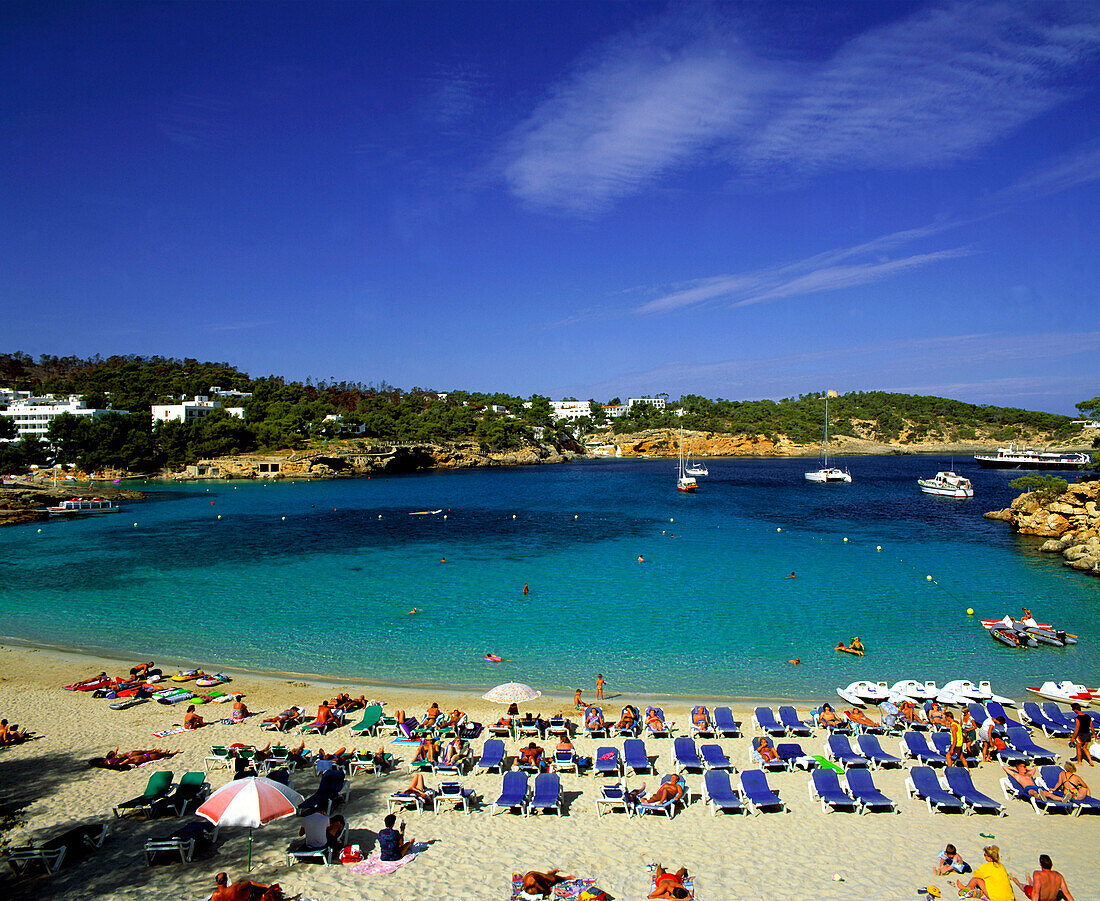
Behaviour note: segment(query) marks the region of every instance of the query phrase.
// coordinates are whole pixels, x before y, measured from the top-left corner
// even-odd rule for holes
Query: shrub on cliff
[[[1020,491],[1032,491],[1041,502],[1048,502],[1064,493],[1068,487],[1068,482],[1064,479],[1059,477],[1042,475],[1029,475],[1015,479],[1010,483],[1013,488]]]

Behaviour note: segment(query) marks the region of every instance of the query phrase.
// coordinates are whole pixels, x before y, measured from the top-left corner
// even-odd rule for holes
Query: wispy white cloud
[[[509,188],[520,199],[546,209],[588,214],[663,178],[668,172],[715,160],[728,161],[736,180],[866,169],[900,169],[943,165],[972,156],[1075,94],[1074,74],[1100,51],[1100,5],[1089,3],[1034,4],[961,2],[928,8],[854,37],[818,66],[767,60],[749,50],[730,26],[707,21],[693,32],[691,23],[672,28],[664,18],[639,31],[608,42],[556,87],[512,134],[500,166]]]
[[[998,201],[1008,201],[1022,198],[1047,196],[1100,180],[1100,143],[1094,142],[1057,159],[1041,169],[1028,175],[996,194],[994,199]]]

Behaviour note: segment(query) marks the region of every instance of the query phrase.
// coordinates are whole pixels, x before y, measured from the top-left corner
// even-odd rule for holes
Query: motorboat
[[[1053,470],[1077,469],[1091,464],[1091,456],[1087,453],[1074,453],[1040,452],[1030,448],[1016,447],[1013,442],[1007,447],[998,448],[995,454],[975,454],[974,459],[983,468]]]
[[[896,683],[890,688],[890,699],[895,701],[900,698],[920,702],[936,700],[939,692],[934,681],[921,682],[914,680],[904,680]]]
[[[89,498],[74,497],[68,500],[61,501],[58,505],[46,507],[49,516],[69,517],[113,513],[117,513],[120,509],[119,505],[109,500],[97,497]]]
[[[971,481],[951,471],[940,471],[932,479],[918,479],[918,484],[922,492],[927,494],[961,499],[972,498],[974,493]]]
[[[1001,624],[990,629],[989,633],[993,639],[1007,646],[1019,648],[1038,646],[1038,641],[1024,630],[1011,627]]]
[[[891,694],[886,682],[872,682],[865,680],[861,680],[852,683],[843,689],[837,688],[836,693],[845,701],[856,706],[864,706],[868,704],[876,705],[888,699]]]
[[[1044,698],[1065,703],[1096,704],[1100,707],[1100,689],[1089,689],[1085,686],[1067,681],[1046,681],[1039,687],[1027,687],[1027,691]]]
[[[677,485],[677,490],[683,492],[691,493],[695,492],[698,486],[697,480],[692,476],[685,472],[685,462],[683,450],[683,429],[681,425],[680,433],[679,452],[679,461]]]
[[[848,471],[828,466],[828,402],[829,394],[827,391],[825,401],[825,420],[822,447],[822,464],[819,470],[804,473],[806,480],[817,483],[852,483],[852,477]]]
[[[1013,699],[997,695],[993,692],[989,681],[980,681],[977,687],[969,680],[951,680],[940,689],[938,701],[943,704],[964,705],[971,702],[997,701],[1003,705],[1017,706]]]
[[[1057,647],[1078,644],[1078,636],[1055,627],[1048,623],[1039,623],[1032,619],[1022,620],[1013,620],[1010,615],[1000,620],[982,620],[982,625],[987,629],[1003,627],[1016,631],[1025,633],[1036,642]]]

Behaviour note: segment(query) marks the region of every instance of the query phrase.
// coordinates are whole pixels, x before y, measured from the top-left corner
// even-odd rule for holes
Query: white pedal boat
[[[938,699],[940,703],[963,706],[971,702],[995,701],[1007,706],[1016,706],[1016,700],[997,695],[993,692],[989,681],[982,681],[976,686],[969,680],[952,680],[944,685],[940,690]]]
[[[890,687],[890,699],[896,703],[899,698],[913,701],[917,703],[921,703],[938,699],[939,692],[934,681],[920,682],[916,680],[901,680]]]
[[[1067,681],[1056,682],[1049,681],[1044,683],[1039,687],[1027,687],[1027,691],[1046,699],[1066,703],[1096,704],[1100,706],[1100,689],[1089,689],[1085,686]]]
[[[843,689],[837,688],[836,693],[845,701],[855,706],[876,705],[888,699],[891,694],[886,682],[873,682],[862,680],[852,683]]]

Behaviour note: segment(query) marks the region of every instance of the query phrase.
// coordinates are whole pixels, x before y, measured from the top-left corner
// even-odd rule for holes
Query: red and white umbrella
[[[251,860],[252,840],[251,829],[276,820],[294,815],[298,807],[304,800],[302,796],[284,784],[262,777],[251,777],[232,781],[215,792],[195,811],[217,827],[249,827],[249,870]]]
[[[481,697],[486,700],[498,703],[520,703],[534,700],[541,696],[541,691],[537,690],[526,684],[514,682],[510,682],[496,686]]]

